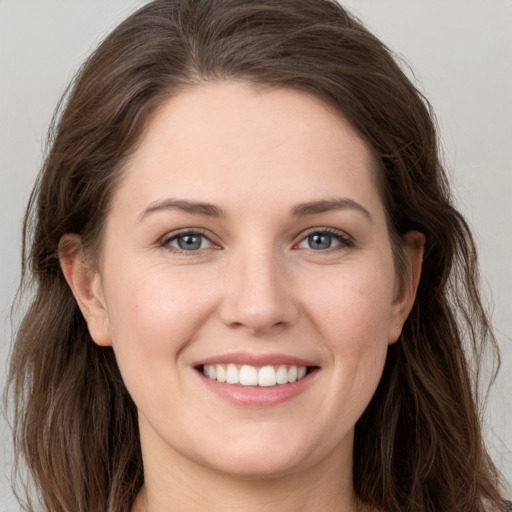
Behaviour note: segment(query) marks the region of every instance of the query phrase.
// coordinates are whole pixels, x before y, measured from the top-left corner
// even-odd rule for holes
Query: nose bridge
[[[296,320],[297,316],[296,308],[293,298],[290,276],[283,257],[279,252],[269,244],[261,245],[251,244],[239,249],[234,255],[227,272],[226,295],[224,299],[223,318],[225,323],[235,326],[244,326],[254,332],[266,332],[280,326],[288,325]]]

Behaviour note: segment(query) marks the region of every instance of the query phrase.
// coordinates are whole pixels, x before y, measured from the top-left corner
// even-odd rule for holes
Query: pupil
[[[199,236],[195,235],[184,235],[178,238],[178,244],[181,249],[186,250],[190,250],[199,249],[201,245],[201,240]]]
[[[322,234],[316,234],[309,236],[308,240],[311,248],[316,249],[326,249],[330,247],[332,238],[330,235]]]

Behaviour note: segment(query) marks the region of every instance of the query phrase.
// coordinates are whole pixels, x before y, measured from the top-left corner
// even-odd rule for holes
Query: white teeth
[[[291,383],[296,381],[298,372],[296,366],[291,366],[288,371],[288,382],[290,382]]]
[[[229,384],[236,384],[240,383],[239,372],[236,366],[232,364],[228,364],[227,366],[226,373],[226,382]]]
[[[258,372],[258,386],[274,386],[276,383],[276,372],[272,366],[265,366],[260,368]]]
[[[276,373],[276,382],[279,384],[285,384],[289,382],[288,375],[288,371],[285,365],[280,365]]]
[[[234,364],[218,364],[214,365],[203,365],[203,374],[210,379],[231,384],[239,384],[243,386],[253,386],[270,387],[283,384],[292,383],[305,377],[307,373],[307,366],[283,365],[275,366],[267,365],[259,368],[249,365],[243,365],[239,367]]]
[[[246,386],[253,386],[258,384],[258,379],[257,370],[255,367],[247,365],[243,365],[240,370],[240,384]]]
[[[226,372],[225,367],[219,364],[215,366],[216,370],[216,380],[220,382],[226,382]]]

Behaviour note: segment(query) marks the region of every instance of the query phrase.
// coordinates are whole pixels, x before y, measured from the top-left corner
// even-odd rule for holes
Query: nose
[[[220,315],[223,322],[231,328],[245,329],[255,335],[265,335],[277,333],[297,322],[299,315],[298,303],[294,300],[292,283],[290,277],[290,272],[286,267],[286,262],[270,251],[249,251],[239,255],[230,262],[226,277],[225,294],[220,309]]]

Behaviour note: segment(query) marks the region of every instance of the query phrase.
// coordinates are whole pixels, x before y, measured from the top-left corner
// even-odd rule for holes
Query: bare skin
[[[257,91],[242,83],[221,81],[192,88],[163,104],[149,125],[138,148],[126,168],[108,216],[100,260],[94,269],[85,265],[79,250],[63,259],[63,269],[97,345],[113,347],[125,383],[138,409],[145,482],[131,512],[198,511],[276,512],[359,511],[352,484],[353,429],[380,381],[388,345],[396,341],[413,304],[421,268],[423,236],[415,231],[406,235],[403,248],[409,271],[401,278],[396,274],[383,204],[376,183],[374,161],[364,142],[342,118],[311,97],[289,90]],[[264,364],[294,373],[292,366],[305,366],[303,380],[264,385],[219,382],[216,372],[225,371],[231,359],[242,380],[242,365],[257,373]]]

